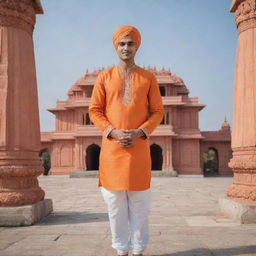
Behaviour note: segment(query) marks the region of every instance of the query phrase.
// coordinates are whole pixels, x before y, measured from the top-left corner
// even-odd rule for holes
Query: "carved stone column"
[[[230,211],[229,215],[238,219],[243,223],[247,223],[256,222],[256,135],[256,0],[233,0],[231,7],[231,12],[235,13],[235,20],[238,31],[238,38],[236,66],[234,89],[234,107],[233,114],[232,141],[233,156],[228,166],[233,169],[234,175],[233,183],[228,187],[226,193],[226,197],[231,200],[225,202]],[[224,209],[223,212],[229,213]],[[222,209],[225,208],[222,203]]]
[[[0,225],[18,225],[19,221],[12,219],[8,219],[9,216],[8,211],[15,211],[14,207],[34,204],[44,199],[45,192],[39,187],[37,178],[42,172],[38,153],[40,149],[40,133],[38,104],[33,40],[32,36],[35,23],[36,14],[43,13],[43,11],[39,0],[1,0],[0,3],[0,207]],[[23,225],[32,224],[37,217],[28,221],[23,221]],[[44,207],[42,203],[40,207]]]

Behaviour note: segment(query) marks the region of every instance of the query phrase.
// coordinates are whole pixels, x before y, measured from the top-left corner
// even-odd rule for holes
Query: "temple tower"
[[[230,216],[238,219],[243,223],[256,223],[256,134],[256,48],[256,0],[233,0],[230,11],[235,13],[235,20],[238,31],[238,37],[234,91],[234,103],[232,133],[232,142],[233,156],[229,164],[234,173],[233,183],[227,189],[226,193],[227,199],[220,202],[222,211]]]
[[[1,0],[0,3],[0,225],[29,225],[41,218],[45,214],[51,212],[51,200],[44,200],[44,191],[39,187],[37,178],[42,172],[38,155],[40,147],[40,133],[37,88],[33,41],[32,36],[36,18],[36,14],[42,14],[43,10],[39,0]],[[27,220],[24,216],[19,215],[25,208],[18,208],[25,205],[27,208],[30,206],[38,211],[38,215],[34,212]],[[16,217],[9,212],[14,213],[17,208]]]

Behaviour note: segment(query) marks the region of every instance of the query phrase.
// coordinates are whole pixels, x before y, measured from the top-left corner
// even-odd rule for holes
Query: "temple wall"
[[[70,131],[74,130],[75,119],[75,115],[74,111],[70,111],[66,110],[64,111],[60,111],[56,113],[56,131]]]
[[[178,171],[178,174],[202,174],[202,170],[200,164],[200,141],[197,139],[173,139],[173,166],[174,170]]]
[[[198,125],[199,121],[198,116],[198,109],[188,108],[176,108],[178,109],[174,110],[174,118],[176,118],[171,121],[174,123],[176,123],[176,127],[180,129],[198,129],[199,126]]]
[[[67,174],[74,170],[75,168],[75,160],[74,162],[75,157],[74,153],[75,145],[73,140],[58,140],[53,143],[53,145],[51,153],[51,174]]]
[[[41,142],[41,149],[40,147],[41,150],[47,148],[50,154],[52,153],[52,151],[53,143],[51,142]]]

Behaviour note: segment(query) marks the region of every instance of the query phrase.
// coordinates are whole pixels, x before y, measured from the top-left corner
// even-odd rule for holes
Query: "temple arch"
[[[207,151],[204,152],[203,159],[204,163],[203,164],[203,168],[204,176],[214,176],[219,175],[219,163],[218,150],[213,147],[209,147]]]
[[[154,143],[150,146],[151,160],[152,166],[152,170],[162,170],[163,158],[162,152],[162,148],[158,145]]]
[[[39,155],[41,162],[41,164],[44,169],[43,175],[48,175],[49,172],[51,168],[51,158],[50,153],[48,148],[44,148],[39,151]]]
[[[94,144],[89,145],[86,150],[86,156],[85,160],[86,164],[86,169],[89,170],[98,170],[99,168],[99,160],[100,148],[97,144],[93,143]]]

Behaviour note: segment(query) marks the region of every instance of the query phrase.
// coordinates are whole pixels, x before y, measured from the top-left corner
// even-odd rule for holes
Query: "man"
[[[149,136],[161,121],[163,117],[163,105],[158,85],[156,79],[152,73],[134,64],[134,58],[142,40],[139,32],[134,26],[122,26],[113,33],[113,43],[120,60],[118,65],[105,70],[100,73],[95,83],[89,107],[89,114],[92,121],[103,133],[99,167],[99,183],[104,199],[107,204],[111,230],[112,234],[112,247],[117,250],[118,255],[128,255],[130,249],[132,249],[133,255],[141,256],[148,243],[148,219],[150,199],[151,162],[150,153]],[[129,228],[130,230],[130,240],[129,237]]]

